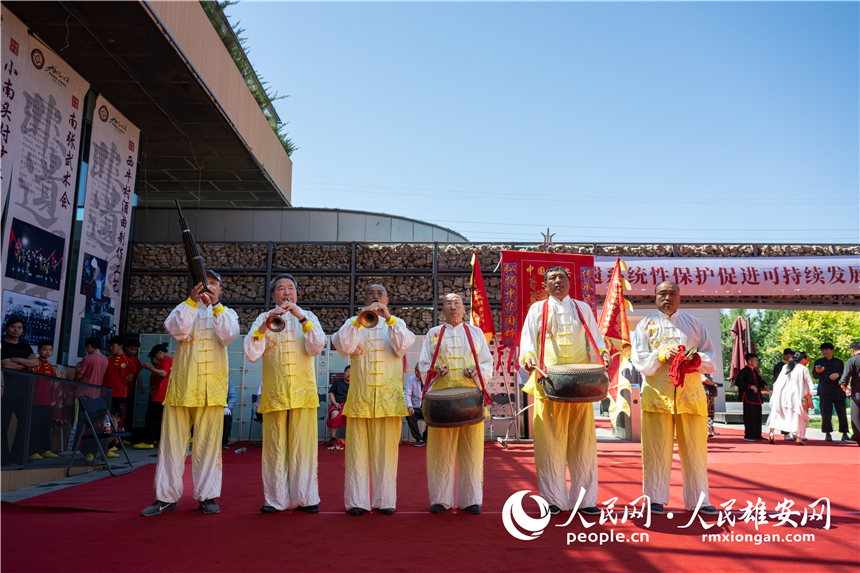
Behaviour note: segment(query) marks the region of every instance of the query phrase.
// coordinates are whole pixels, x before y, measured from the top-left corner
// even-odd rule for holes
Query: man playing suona
[[[395,513],[398,451],[401,434],[402,418],[408,414],[403,391],[403,374],[402,357],[413,344],[415,337],[403,321],[391,315],[387,307],[389,299],[385,287],[371,284],[366,290],[364,300],[367,309],[376,313],[380,319],[374,327],[364,327],[356,317],[349,319],[333,337],[332,342],[342,358],[350,357],[351,381],[344,412],[348,419],[347,424],[345,463],[345,504],[349,515],[359,516],[375,507],[385,516]],[[373,500],[370,495],[371,475],[373,482]]]
[[[326,339],[318,318],[312,313],[297,306],[297,286],[295,278],[287,274],[281,274],[270,283],[270,292],[275,308],[258,316],[244,340],[245,354],[252,363],[263,358],[263,379],[258,411],[263,415],[263,434],[262,471],[265,502],[261,509],[264,514],[287,510],[294,502],[299,509],[307,513],[317,513],[319,500],[317,465],[318,441],[317,409],[319,405],[314,364],[314,359],[325,347]],[[266,319],[277,317],[284,321],[284,329],[276,333],[268,328]]]

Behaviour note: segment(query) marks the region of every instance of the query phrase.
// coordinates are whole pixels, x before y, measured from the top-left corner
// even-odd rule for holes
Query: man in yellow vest
[[[715,516],[719,512],[709,503],[707,469],[707,400],[700,375],[716,371],[714,363],[715,350],[706,328],[698,319],[678,310],[681,298],[679,286],[671,281],[664,281],[655,287],[657,312],[646,317],[639,322],[631,338],[631,362],[644,377],[641,393],[643,482],[644,494],[650,498],[652,514],[662,515],[669,500],[670,481],[674,442],[677,437],[683,484],[683,497],[685,509],[692,511],[698,506],[701,513]],[[687,369],[679,386],[670,377],[673,362],[683,351],[682,361],[692,360],[691,364],[699,363],[697,367]]]
[[[359,324],[357,317],[349,319],[333,337],[332,342],[342,357],[350,357],[351,373],[350,389],[343,411],[347,419],[345,466],[345,504],[349,515],[358,516],[374,508],[386,515],[395,513],[398,450],[401,434],[402,418],[408,414],[403,391],[403,371],[402,358],[415,341],[415,335],[408,330],[404,321],[391,315],[387,307],[389,299],[385,288],[379,284],[367,287],[364,303],[379,316],[378,323],[370,329]],[[372,474],[373,501],[370,497],[370,478]]]
[[[150,516],[177,509],[183,490],[182,479],[193,425],[195,435],[194,452],[192,456],[192,471],[194,486],[193,499],[199,502],[199,508],[206,514],[216,514],[221,510],[213,498],[220,497],[222,472],[221,461],[221,442],[228,389],[228,365],[227,346],[240,335],[237,313],[220,303],[221,279],[217,273],[208,270],[207,277],[210,303],[201,302],[202,283],[198,283],[192,290],[187,300],[177,306],[163,323],[168,332],[178,343],[164,406],[160,443],[154,483],[155,502],[142,511],[141,515]]]
[[[441,513],[455,506],[455,472],[457,477],[456,507],[472,514],[480,514],[482,502],[484,438],[484,423],[450,428],[429,427],[427,439],[427,469],[431,508],[431,513]],[[481,379],[488,381],[492,374],[492,358],[483,332],[480,328],[462,323],[465,310],[461,296],[452,293],[444,297],[443,308],[446,324],[432,328],[425,337],[418,365],[421,379],[427,381],[429,370],[433,367],[432,390],[463,387],[482,388]]]
[[[309,513],[317,513],[319,500],[317,456],[318,450],[318,432],[317,411],[319,404],[315,376],[314,359],[326,345],[326,339],[318,318],[311,312],[297,306],[297,286],[295,278],[288,274],[281,274],[270,282],[270,292],[275,308],[258,316],[244,339],[245,354],[252,363],[263,358],[263,380],[258,412],[263,414],[263,433],[262,472],[265,503],[261,509],[264,514],[287,510],[293,501],[299,510]],[[267,318],[280,317],[285,323],[283,331],[275,332],[267,328]]]
[[[533,373],[523,391],[534,395],[534,451],[537,481],[541,496],[548,501],[551,514],[573,510],[582,491],[585,490],[577,511],[587,515],[600,515],[600,510],[596,507],[598,482],[596,434],[592,403],[576,403],[556,402],[548,399],[541,385],[536,382],[537,370],[541,361],[541,348],[544,347],[543,365],[608,363],[609,355],[591,308],[584,302],[574,300],[569,296],[570,280],[564,267],[550,267],[545,274],[545,282],[550,300],[536,302],[530,307],[521,334],[521,361],[526,370]],[[544,308],[547,309],[545,342],[541,343]],[[567,489],[565,468],[566,464],[570,474],[570,490]]]

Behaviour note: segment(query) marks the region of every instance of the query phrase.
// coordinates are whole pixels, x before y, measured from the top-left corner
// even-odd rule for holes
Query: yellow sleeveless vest
[[[265,336],[265,349],[262,359],[263,372],[262,389],[259,408],[260,413],[301,408],[318,408],[319,404],[314,365],[314,358],[307,354],[304,339],[304,333],[301,328],[297,328],[297,321],[293,315],[285,316],[286,328],[278,333],[267,330]]]
[[[438,390],[447,388],[466,387],[475,387],[477,385],[463,375],[464,370],[476,365],[468,341],[460,337],[452,337],[446,336],[449,332],[453,334],[453,329],[448,324],[443,338],[436,363],[440,367],[448,366],[450,372],[442,377],[436,377],[431,388]],[[439,341],[439,336],[442,326],[431,328],[427,335],[430,339],[431,348],[434,353]]]
[[[550,366],[562,364],[580,364],[592,362],[588,350],[587,335],[585,331],[588,325],[580,325],[577,332],[572,331],[573,324],[561,324],[559,317],[551,303],[548,309],[544,362],[545,366]],[[533,372],[523,390],[539,399],[547,399],[543,387],[537,383],[538,372]],[[542,313],[537,315],[538,324],[535,330],[540,338]],[[534,345],[538,354],[535,358],[540,364],[540,347],[541,341],[537,340]]]
[[[640,397],[642,411],[667,414],[691,414],[703,416],[707,416],[707,399],[701,379],[701,373],[688,373],[685,377],[683,386],[679,388],[675,387],[669,374],[671,367],[670,363],[662,364],[653,375],[644,378]],[[649,338],[650,347],[658,351],[665,346],[671,346],[673,341],[667,340],[658,322],[652,321],[646,326],[645,331]]]
[[[362,327],[360,332],[361,342],[350,357],[351,375],[350,389],[344,409],[345,416],[355,418],[403,417],[408,415],[403,390],[403,367],[402,358],[395,353],[388,339],[388,327],[382,319],[376,327],[369,329]]]
[[[179,342],[174,357],[169,384],[164,404],[175,406],[193,407],[210,406],[225,406],[228,390],[228,364],[227,349],[215,339],[214,328],[214,316],[211,308],[200,306],[198,310],[198,314],[192,331],[188,338]]]

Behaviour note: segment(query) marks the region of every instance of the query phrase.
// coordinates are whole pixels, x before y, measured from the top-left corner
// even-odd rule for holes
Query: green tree
[[[731,355],[734,339],[731,333],[732,326],[737,318],[741,316],[747,319],[751,330],[751,336],[756,345],[756,349],[759,359],[759,367],[766,381],[770,383],[771,373],[775,364],[782,359],[782,350],[787,345],[781,338],[778,328],[781,320],[791,317],[796,311],[768,309],[760,311],[754,314],[747,309],[729,309],[721,311],[720,318],[721,341],[724,372],[724,379],[728,382],[731,363]]]
[[[775,364],[782,361],[782,350],[788,345],[781,339],[778,328],[781,319],[793,316],[795,311],[785,310],[767,309],[758,314],[753,325],[753,338],[756,342],[760,369],[766,382],[772,383],[771,376]]]
[[[860,313],[843,311],[797,311],[791,315],[780,319],[777,328],[777,337],[784,345],[796,350],[801,350],[809,353],[811,362],[822,356],[819,349],[821,343],[830,342],[835,346],[833,356],[844,361],[851,357],[849,347],[850,342],[860,339]],[[777,350],[780,345],[776,345],[768,350]]]

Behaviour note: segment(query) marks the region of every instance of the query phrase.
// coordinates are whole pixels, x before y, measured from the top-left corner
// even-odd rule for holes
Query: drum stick
[[[547,373],[540,368],[536,366],[535,369],[535,370],[545,378],[549,378],[548,377]]]

